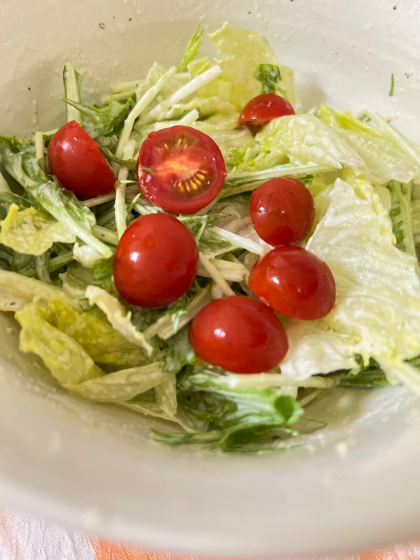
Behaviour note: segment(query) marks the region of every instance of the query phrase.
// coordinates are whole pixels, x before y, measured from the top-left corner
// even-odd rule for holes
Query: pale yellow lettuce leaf
[[[86,295],[91,305],[97,305],[106,316],[114,329],[124,337],[127,341],[136,346],[141,348],[146,352],[149,357],[152,354],[153,348],[142,333],[135,328],[131,321],[131,312],[127,311],[118,299],[99,287],[93,286],[89,286],[86,291]]]
[[[44,315],[53,326],[74,339],[82,346],[95,362],[112,369],[128,368],[144,365],[150,362],[143,349],[129,341],[111,325],[104,314],[98,309],[83,312],[70,307],[67,302],[60,297],[53,296],[49,298]]]
[[[420,283],[416,273],[416,260],[395,247],[391,224],[372,186],[365,182],[358,184],[357,191],[349,184],[338,178],[330,194],[331,204],[306,247],[328,264],[335,278],[337,290],[337,299],[335,307],[325,318],[310,323],[291,320],[285,325],[291,348],[281,364],[281,370],[284,375],[297,379],[304,379],[316,373],[326,373],[340,369],[350,369],[356,366],[355,356],[360,355],[366,365],[371,357],[380,364],[391,382],[405,382],[420,392],[420,373],[404,361],[420,355]]]
[[[55,242],[72,243],[76,242],[76,236],[50,215],[44,212],[39,211],[32,207],[21,211],[16,204],[11,204],[7,217],[1,224],[0,243],[5,245],[20,253],[40,256],[50,249]]]
[[[297,113],[300,109],[300,104],[297,95],[294,82],[294,74],[292,69],[279,63],[268,40],[263,36],[253,31],[231,27],[225,23],[222,28],[210,35],[210,40],[224,58],[217,61],[223,72],[221,76],[208,85],[197,91],[201,97],[210,97],[214,96],[224,101],[231,103],[241,110],[248,101],[261,93],[261,83],[256,80],[254,76],[255,71],[260,64],[271,64],[279,67],[281,76],[280,85],[285,98],[294,106]],[[197,75],[210,68],[211,64],[207,57],[189,63],[188,69],[192,77]]]
[[[49,322],[48,311],[36,301],[27,305],[16,313],[16,317],[22,328],[20,339],[20,349],[24,352],[32,352],[40,356],[48,368],[61,385],[71,391],[76,386],[85,381],[100,377],[103,373],[86,351],[76,340],[59,330]]]
[[[98,402],[104,402],[119,403],[131,400],[138,395],[142,394],[157,386],[166,382],[166,380],[172,378],[172,374],[162,371],[160,363],[153,363],[147,365],[114,372],[99,378],[92,379],[81,384],[74,388],[73,392],[84,398]]]
[[[23,275],[0,269],[0,311],[16,311],[22,309],[26,304],[31,302],[36,297],[46,301],[51,296],[61,297],[66,300],[67,305],[76,309],[80,308],[78,302],[72,299],[67,297],[63,290],[57,287]]]
[[[315,116],[311,115],[292,115],[273,120],[257,134],[256,140],[263,150],[275,150],[286,153],[291,163],[329,166],[337,168],[348,167],[357,173],[363,172],[367,167],[359,156],[342,138]]]

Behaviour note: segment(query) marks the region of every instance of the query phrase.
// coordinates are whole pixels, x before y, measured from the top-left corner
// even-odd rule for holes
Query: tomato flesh
[[[266,94],[262,94],[252,99],[246,104],[241,113],[238,121],[240,126],[246,126],[257,129],[267,124],[274,119],[288,115],[294,115],[295,113],[292,105],[284,98],[278,95],[271,93]]]
[[[334,278],[327,264],[305,249],[292,246],[282,246],[274,249],[268,253],[253,266],[249,278],[249,285],[253,292],[277,312],[290,318],[304,320],[314,320],[323,317],[329,313],[333,307],[335,302],[336,291]]]
[[[88,198],[106,194],[114,190],[115,178],[114,173],[99,149],[98,145],[76,121],[71,121],[59,129],[52,138],[48,149],[48,158],[51,171],[65,188],[73,192],[78,196]]]
[[[190,127],[182,126],[175,126],[151,133],[142,145],[137,162],[138,181],[141,192],[151,203],[162,208],[167,212],[188,214],[199,211],[213,201],[220,191],[226,177],[226,166],[218,145],[207,135]]]
[[[193,320],[189,335],[190,341],[198,357],[214,366],[218,366],[235,373],[259,373],[268,371],[278,365],[288,351],[287,337],[282,324],[270,308],[263,303],[244,296],[229,296],[212,302],[201,310]]]
[[[161,307],[171,304],[183,295],[191,286],[197,274],[199,259],[198,249],[194,238],[188,229],[178,220],[174,217],[166,214],[151,214],[139,218],[130,225],[124,233],[117,247],[114,263],[114,281],[116,288],[122,297],[130,304],[142,307]]]
[[[275,178],[264,183],[253,192],[250,204],[250,216],[254,227],[260,238],[273,246],[295,244],[303,240],[311,228],[315,217],[315,207],[312,195],[304,185],[296,179],[286,178]]]

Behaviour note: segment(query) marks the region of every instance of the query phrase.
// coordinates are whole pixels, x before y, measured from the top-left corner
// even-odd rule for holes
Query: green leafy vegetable
[[[391,82],[390,86],[389,95],[391,98],[394,94],[394,90],[395,84],[394,75],[392,72],[391,77]]]
[[[80,124],[92,138],[97,139],[112,133],[115,129],[121,125],[135,104],[130,97],[127,102],[123,104],[111,97],[108,106],[100,108],[93,106],[85,105],[79,102],[69,99],[63,99],[67,104],[77,109],[80,115]]]
[[[40,168],[37,161],[34,146],[21,146],[17,152],[9,144],[2,147],[3,163],[9,174],[21,184],[24,188],[37,202],[42,208],[50,214],[68,230],[94,249],[103,257],[108,258],[112,255],[112,251],[92,235],[91,231],[96,222],[95,217],[89,209],[78,201],[74,194],[67,192],[60,186],[55,178],[51,181]]]
[[[111,295],[116,296],[117,292],[113,280],[113,274],[114,256],[109,259],[100,259],[95,262],[93,266],[93,271],[92,284],[110,293]]]
[[[262,83],[262,88],[261,93],[264,94],[271,93],[275,93],[279,89],[279,85],[281,81],[281,76],[279,67],[275,65],[271,64],[260,64],[257,68],[254,75],[255,79]]]
[[[187,70],[188,64],[193,60],[196,55],[201,43],[203,32],[199,27],[189,41],[184,52],[180,63],[178,68],[179,72],[183,72]]]
[[[206,443],[210,441],[210,449],[220,448],[224,451],[232,451],[245,450],[247,445],[259,440],[280,428],[289,426],[297,421],[302,415],[302,409],[295,400],[278,389],[232,389],[227,382],[226,377],[217,373],[200,369],[192,369],[181,378],[178,387],[179,406],[200,418],[206,418],[216,430],[206,435],[200,434],[187,438],[181,438],[180,442],[175,435],[158,433],[154,433],[154,437],[161,441],[172,444],[185,443]],[[202,395],[203,400],[197,409],[197,401],[193,398],[197,393]]]
[[[391,195],[391,206],[390,215],[392,222],[393,230],[396,240],[396,246],[402,251],[416,257],[412,227],[411,196],[411,185],[392,181],[386,186]]]
[[[137,330],[131,322],[131,312],[127,311],[117,298],[113,296],[106,291],[95,286],[89,286],[86,291],[86,296],[91,305],[97,305],[106,316],[113,328],[131,343],[143,349],[149,357],[152,353],[152,347],[141,332]]]

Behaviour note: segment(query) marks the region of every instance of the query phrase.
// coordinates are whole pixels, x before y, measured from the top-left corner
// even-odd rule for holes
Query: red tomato
[[[162,208],[167,212],[189,214],[197,211],[208,205],[219,193],[223,185],[226,175],[226,168],[223,157],[216,143],[207,135],[190,127],[182,126],[175,126],[151,133],[142,145],[137,162],[138,180],[141,192],[151,203]]]
[[[278,95],[271,93],[260,95],[250,100],[243,109],[239,117],[239,125],[245,125],[254,128],[262,127],[274,119],[288,115],[294,115],[295,112],[291,104],[284,98]]]
[[[314,320],[323,317],[329,313],[334,306],[336,293],[334,278],[328,266],[316,256],[302,248],[290,246],[284,246],[273,249],[255,264],[251,271],[249,278],[249,286],[257,296],[273,308],[276,312],[291,318],[303,320]]]
[[[313,198],[307,188],[299,180],[288,178],[276,178],[263,183],[252,195],[250,205],[250,216],[255,230],[262,239],[272,246],[293,244],[298,243],[304,239],[312,226],[315,216],[315,208]]]
[[[171,304],[183,295],[191,286],[197,274],[199,259],[198,249],[194,238],[190,232],[182,223],[172,216],[165,214],[151,214],[139,218],[130,225],[124,233],[117,247],[114,264],[114,283],[121,296],[130,304],[143,307],[159,307]]]
[[[201,310],[193,320],[189,335],[191,344],[199,358],[213,365],[221,367],[231,372],[240,373],[259,373],[270,370],[279,364],[287,352],[288,348],[288,342],[283,326],[272,310],[263,303],[244,296],[229,296],[212,302]]]
[[[71,121],[60,128],[54,135],[49,145],[48,156],[51,171],[65,188],[73,192],[80,197],[93,197],[109,193],[114,189],[115,179],[114,173],[99,149],[98,145],[76,121]]]

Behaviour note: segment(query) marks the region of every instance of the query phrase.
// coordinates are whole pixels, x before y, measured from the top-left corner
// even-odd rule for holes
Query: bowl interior
[[[420,535],[417,522],[420,506],[413,491],[420,462],[420,411],[416,399],[401,388],[386,388],[372,391],[336,390],[315,402],[312,415],[329,422],[326,428],[301,440],[294,450],[284,453],[256,456],[228,456],[163,447],[147,439],[150,420],[112,406],[91,404],[66,393],[56,384],[37,358],[18,351],[18,326],[10,315],[1,315],[0,328],[0,498],[42,514],[113,539],[121,539],[148,547],[199,553],[231,555],[269,555],[314,554],[369,547]],[[396,1],[395,6],[371,1],[267,0],[259,3],[247,0],[169,2],[77,0],[71,3],[15,0],[4,0],[0,7],[0,30],[4,48],[0,64],[0,133],[16,135],[55,128],[64,118],[61,75],[64,62],[69,59],[84,76],[85,100],[98,101],[111,82],[140,78],[156,60],[167,67],[177,62],[188,39],[199,23],[205,30],[214,30],[224,22],[265,33],[272,44],[280,61],[295,68],[297,85],[305,110],[322,101],[339,109],[358,110],[368,105],[384,115],[394,116],[393,124],[412,139],[420,142],[418,98],[420,82],[415,70],[419,43],[416,29],[420,8],[417,0]],[[395,76],[395,96],[388,96],[392,72]]]

